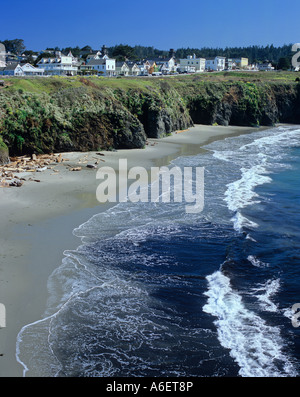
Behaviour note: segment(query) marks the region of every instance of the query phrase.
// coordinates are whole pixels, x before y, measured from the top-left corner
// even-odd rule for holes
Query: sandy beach
[[[96,178],[97,169],[87,167],[88,164],[94,164],[98,161],[97,167],[108,166],[118,169],[118,159],[128,159],[128,167],[139,165],[149,169],[152,165],[159,166],[166,165],[173,159],[182,155],[193,155],[201,152],[203,145],[215,140],[256,131],[258,128],[210,126],[197,125],[185,131],[177,132],[165,138],[156,140],[150,138],[145,149],[119,150],[115,152],[101,152],[104,156],[99,156],[96,152],[82,153],[62,153],[64,161],[34,176],[41,182],[26,180],[22,187],[0,188],[0,215],[1,221],[0,242],[1,246],[0,277],[0,301],[6,307],[6,327],[0,330],[0,377],[22,377],[23,367],[16,361],[16,337],[23,326],[42,318],[47,303],[47,279],[61,263],[64,250],[76,249],[81,241],[72,234],[73,229],[89,219],[93,215],[107,209],[110,204],[100,204],[96,198],[96,189],[100,182]],[[81,171],[70,171],[70,167],[81,167]]]

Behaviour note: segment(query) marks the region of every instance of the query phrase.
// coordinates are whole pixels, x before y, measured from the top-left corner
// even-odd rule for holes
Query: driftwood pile
[[[28,176],[31,172],[33,177],[30,177],[26,180],[40,182],[40,180],[35,178],[37,172],[42,172],[48,169],[53,169],[53,175],[58,173],[59,171],[53,168],[56,165],[69,160],[62,157],[62,154],[52,154],[36,155],[34,154],[30,156],[10,157],[10,162],[4,165],[0,165],[0,187],[21,187],[25,181],[25,175]],[[65,164],[69,171],[81,171],[83,163],[87,168],[98,169],[97,165],[101,162],[105,162],[105,160],[99,158],[91,157],[96,160],[94,163],[89,163],[88,155],[86,155],[79,160],[77,165],[73,166],[69,164]],[[104,153],[95,153],[99,156],[104,156]]]
[[[61,154],[37,155],[34,154],[30,157],[27,156],[13,157],[10,158],[10,163],[0,166],[0,187],[21,187],[26,179],[20,174],[25,173],[31,173],[42,172],[49,168],[53,168],[49,165],[56,163],[60,163],[64,160]],[[29,179],[40,183],[40,179],[29,178]]]

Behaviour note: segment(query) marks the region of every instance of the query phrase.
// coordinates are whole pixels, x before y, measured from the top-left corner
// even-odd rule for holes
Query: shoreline
[[[73,230],[97,213],[104,211],[116,203],[99,204],[96,199],[96,189],[99,183],[96,179],[96,169],[89,169],[85,165],[94,163],[99,157],[99,166],[108,166],[118,170],[118,160],[124,158],[128,159],[128,168],[135,166],[142,166],[149,170],[151,166],[159,166],[167,165],[177,157],[201,153],[203,146],[213,141],[256,131],[267,128],[197,125],[188,129],[160,139],[149,139],[145,149],[119,150],[115,152],[103,152],[103,157],[96,154],[98,152],[78,153],[63,153],[62,157],[67,160],[54,166],[58,172],[48,169],[37,176],[40,182],[26,181],[21,188],[1,188],[0,193],[1,229],[0,236],[1,252],[0,275],[0,302],[6,306],[6,328],[0,329],[0,367],[0,377],[22,377],[24,368],[16,361],[16,338],[22,327],[42,318],[46,305],[48,295],[47,288],[47,281],[52,272],[60,265],[64,255],[64,251],[76,249],[82,241],[73,235]],[[75,167],[81,164],[81,171],[70,171],[68,167]]]

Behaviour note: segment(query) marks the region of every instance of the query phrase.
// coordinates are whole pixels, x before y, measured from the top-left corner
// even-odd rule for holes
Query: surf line
[[[128,166],[127,159],[119,159],[119,166],[118,170],[108,166],[99,167],[95,178],[102,181],[97,188],[96,193],[97,200],[101,203],[109,202],[113,203],[130,201],[134,203],[139,202],[151,202],[155,203],[160,202],[166,203],[177,202],[184,202],[195,205],[185,205],[186,213],[197,213],[202,212],[204,205],[204,167],[185,167],[181,168],[176,166],[170,168],[166,166],[158,167],[151,167],[149,172],[146,168],[139,166],[132,167],[128,171]],[[130,179],[134,182],[129,184]]]

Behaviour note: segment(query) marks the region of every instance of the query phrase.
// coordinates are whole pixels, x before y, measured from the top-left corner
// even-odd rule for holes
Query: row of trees
[[[233,58],[244,57],[248,58],[250,63],[268,61],[272,62],[275,67],[282,69],[286,69],[290,67],[293,54],[291,44],[278,47],[273,45],[261,46],[256,45],[243,47],[209,48],[210,47],[194,48],[180,48],[176,50],[176,58],[185,58],[189,55],[195,54],[196,56],[205,58],[217,56],[224,56],[228,58]],[[169,51],[160,50],[150,46],[142,46],[140,45],[130,46],[126,44],[121,44],[106,48],[109,56],[113,57],[119,61],[123,61],[129,59],[134,61],[147,58],[168,57]],[[19,39],[0,41],[5,45],[6,50],[17,55],[26,54],[31,62],[32,55],[41,55],[31,50],[26,50],[24,40]],[[81,48],[78,46],[61,48],[57,47],[45,49],[50,54],[54,51],[60,51],[64,53],[72,52],[74,56],[85,59],[88,54],[96,51],[91,46],[87,45]]]
[[[187,55],[195,53],[197,56],[205,58],[217,56],[224,56],[228,58],[234,58],[243,57],[248,58],[250,63],[259,62],[263,62],[267,60],[275,64],[278,63],[280,58],[292,58],[293,55],[292,50],[292,44],[288,45],[284,45],[280,47],[276,47],[272,45],[264,46],[259,46],[255,45],[246,47],[226,47],[225,49],[221,48],[212,48],[204,47],[200,49],[192,48],[181,48],[176,50],[176,56],[180,58],[185,58]]]

